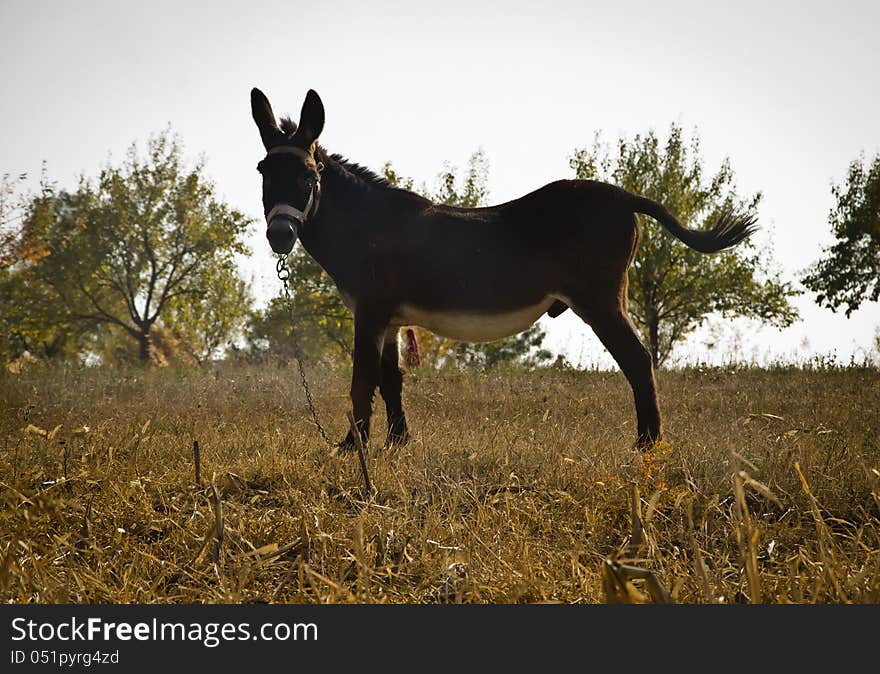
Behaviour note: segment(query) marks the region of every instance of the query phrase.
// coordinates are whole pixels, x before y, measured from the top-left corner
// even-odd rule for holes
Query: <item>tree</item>
[[[70,319],[69,312],[58,310],[56,298],[50,289],[41,284],[32,283],[27,274],[11,269],[0,269],[0,347],[0,363],[9,362],[27,353],[38,358],[50,360],[73,355],[82,343],[88,328],[85,324],[78,325]]]
[[[475,208],[484,205],[488,194],[488,178],[489,166],[483,150],[479,149],[470,156],[464,176],[458,176],[456,167],[447,163],[438,178],[439,187],[432,193],[424,194],[436,202],[451,206],[455,206],[463,208]]]
[[[161,327],[177,331],[176,338],[188,341],[188,351],[204,359],[244,321],[251,300],[238,274],[235,255],[248,252],[242,238],[252,221],[217,198],[201,162],[192,167],[184,166],[180,142],[168,131],[150,138],[144,158],[133,144],[121,166],[106,166],[94,184],[83,177],[76,190],[57,192],[46,187],[29,205],[22,240],[40,242],[42,254],[33,259],[20,258],[14,275],[47,302],[41,323],[87,332],[114,330],[126,337],[143,363],[150,358],[152,336]],[[99,335],[92,345],[107,341]]]
[[[464,342],[457,342],[454,347],[454,356],[456,361],[463,365],[472,367],[489,368],[505,362],[515,362],[528,367],[535,367],[551,359],[553,355],[550,351],[541,347],[546,333],[537,323],[530,328],[518,334],[494,342],[473,344]]]
[[[247,317],[247,308],[253,302],[247,283],[234,271],[213,276],[213,271],[205,267],[200,272],[211,277],[197,279],[195,284],[205,289],[199,302],[174,302],[170,304],[162,322],[179,343],[179,347],[200,364],[212,358],[223,346],[231,344],[232,338],[244,327]]]
[[[29,255],[23,250],[26,243],[23,239],[24,206],[18,192],[18,188],[27,178],[27,174],[23,174],[13,177],[9,174],[3,174],[0,178],[0,270],[9,268],[17,262],[20,258]]]
[[[45,205],[55,197],[53,185],[47,179],[44,166],[38,197],[19,193],[18,188],[27,177],[22,174],[14,181],[4,174],[0,194],[0,290],[0,362],[9,362],[27,354],[44,359],[53,359],[71,355],[80,344],[87,330],[85,325],[77,325],[71,318],[70,307],[59,307],[54,293],[44,284],[39,283],[32,273],[36,265],[45,264],[44,258],[50,253],[45,238]]]
[[[253,312],[248,323],[247,333],[251,352],[255,355],[266,352],[288,357],[295,355],[293,341],[293,326],[303,353],[312,358],[349,359],[353,345],[353,319],[351,313],[342,301],[333,281],[320,266],[304,250],[300,245],[288,257],[287,263],[290,270],[291,297],[289,303],[282,297],[274,297],[263,310]]]
[[[843,305],[847,317],[865,301],[877,301],[880,296],[880,153],[868,164],[863,156],[850,164],[845,185],[832,185],[832,193],[837,203],[829,215],[829,222],[837,242],[824,251],[825,257],[813,265],[803,279],[804,285],[817,294],[816,302],[835,311]]]
[[[752,317],[778,327],[789,326],[799,316],[788,300],[797,293],[789,283],[780,281],[772,269],[770,252],[749,242],[713,255],[705,255],[689,248],[675,239],[652,219],[642,216],[641,239],[629,276],[630,311],[658,366],[666,361],[675,345],[715,311],[725,317],[740,316]],[[672,123],[667,143],[662,147],[653,130],[630,141],[620,138],[615,154],[596,137],[593,147],[577,149],[569,161],[577,178],[605,180],[637,194],[661,202],[685,227],[700,228],[711,225],[722,211],[732,207],[738,210],[754,210],[760,202],[760,193],[745,200],[737,195],[730,160],[725,160],[711,179],[705,178],[698,136],[694,136],[689,146],[683,141],[681,127]]]
[[[550,352],[540,348],[546,333],[537,322],[524,332],[498,341],[487,343],[472,343],[460,342],[435,335],[422,328],[415,328],[424,356],[435,364],[448,361],[468,366],[490,367],[502,362],[519,362],[528,366],[534,366],[552,358]],[[488,194],[488,161],[480,148],[470,156],[465,174],[460,175],[458,169],[450,164],[445,165],[437,180],[437,186],[433,191],[426,188],[421,190],[424,196],[442,204],[467,208],[473,208],[485,205]],[[398,185],[411,189],[414,181],[400,177],[388,161],[383,168],[384,174],[391,185]]]

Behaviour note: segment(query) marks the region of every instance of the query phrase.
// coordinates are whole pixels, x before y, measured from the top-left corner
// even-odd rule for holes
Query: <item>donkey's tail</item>
[[[661,224],[673,235],[688,246],[703,253],[713,253],[736,245],[749,237],[758,229],[755,217],[750,215],[738,215],[732,210],[723,211],[714,226],[707,230],[693,230],[685,227],[662,205],[650,199],[631,195],[631,205],[634,211],[651,216]]]

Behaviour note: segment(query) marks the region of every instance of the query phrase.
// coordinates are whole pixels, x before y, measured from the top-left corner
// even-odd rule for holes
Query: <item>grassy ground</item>
[[[629,388],[620,373],[561,371],[472,373],[419,371],[408,375],[404,394],[414,438],[405,448],[386,450],[371,447],[366,460],[377,495],[367,499],[357,457],[329,455],[310,422],[294,368],[242,366],[213,371],[161,369],[152,371],[36,370],[0,379],[0,599],[5,602],[581,602],[663,600],[683,602],[880,602],[880,373],[871,369],[690,370],[659,374],[668,441],[645,458],[633,450],[634,416]],[[347,370],[311,371],[319,411],[336,437],[345,431]],[[193,440],[200,444],[202,487],[194,483]],[[384,437],[384,414],[379,402],[374,440]]]

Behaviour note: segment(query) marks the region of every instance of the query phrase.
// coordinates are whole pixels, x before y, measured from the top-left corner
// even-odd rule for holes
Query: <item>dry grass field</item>
[[[404,394],[414,438],[403,449],[368,448],[367,463],[376,494],[366,494],[357,455],[330,456],[309,419],[294,366],[138,371],[38,369],[0,379],[0,601],[47,603],[308,602],[483,603],[644,601],[705,602],[880,602],[880,375],[875,368],[695,369],[659,373],[659,383],[668,439],[645,457],[633,450],[634,414],[628,386],[620,373],[563,370],[408,373]],[[335,436],[346,429],[348,371],[310,368],[319,412]],[[374,440],[384,438],[384,411],[378,401]],[[200,446],[201,486],[195,483],[193,443]]]

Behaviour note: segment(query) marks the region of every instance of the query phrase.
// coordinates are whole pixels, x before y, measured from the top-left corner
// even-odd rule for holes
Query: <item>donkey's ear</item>
[[[270,104],[266,96],[259,89],[255,88],[251,90],[251,98],[252,116],[259,130],[264,145],[267,150],[284,138],[284,135],[279,128]]]
[[[299,128],[296,135],[297,140],[301,141],[307,148],[317,140],[323,128],[325,120],[325,115],[323,103],[318,95],[315,91],[310,89],[307,93],[301,112]]]

